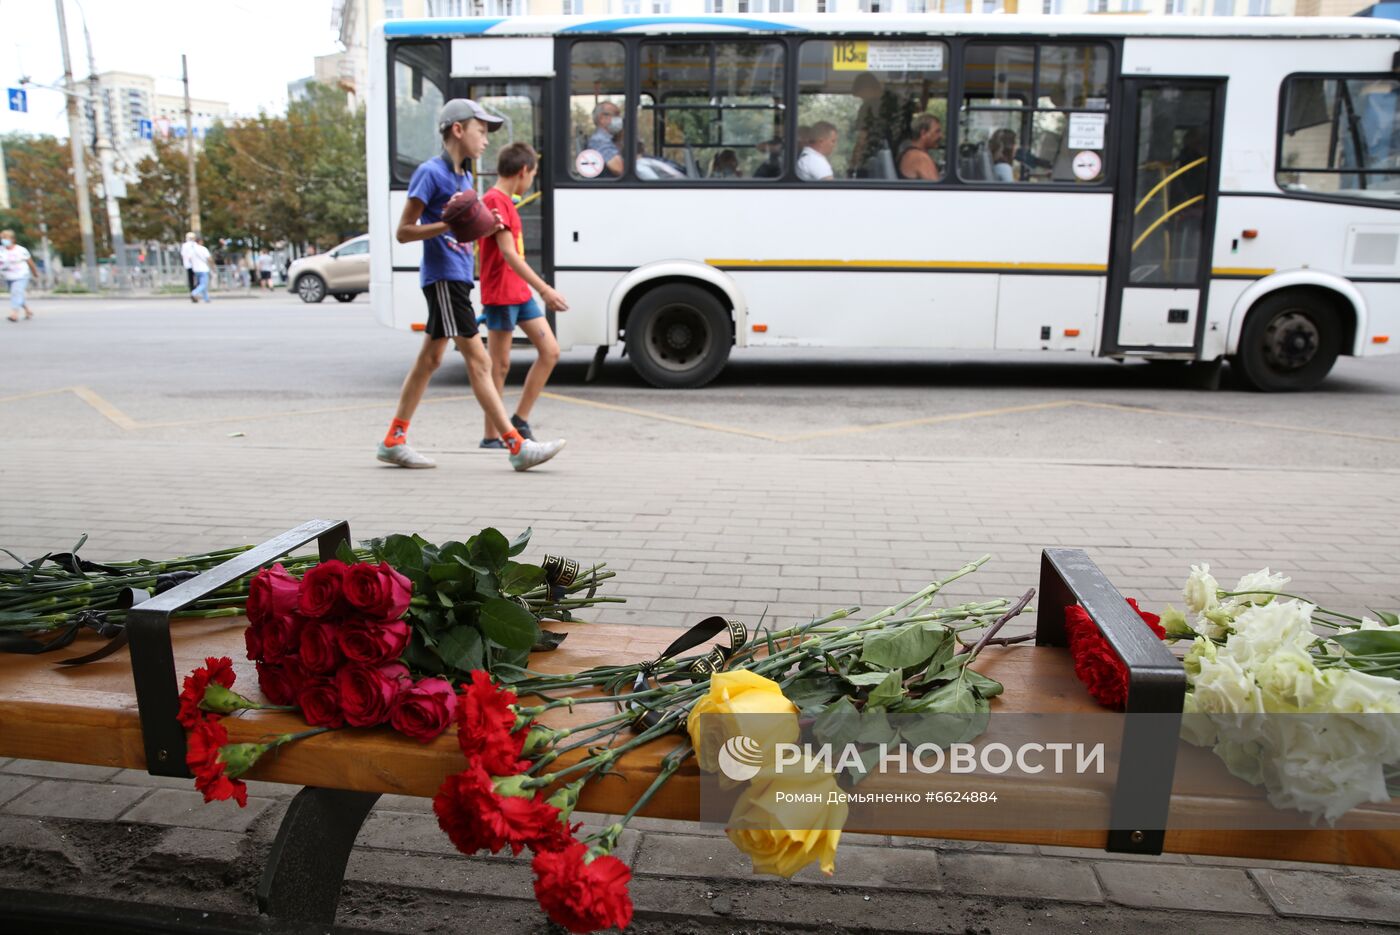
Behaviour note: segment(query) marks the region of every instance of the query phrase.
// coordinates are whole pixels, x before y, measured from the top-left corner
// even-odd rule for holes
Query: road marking
[[[612,411],[660,421],[664,421],[712,431],[733,434],[775,442],[784,442],[784,437],[754,431],[737,427],[718,424],[618,405],[590,400],[549,392],[542,392],[540,397],[577,405],[608,411]]]
[[[778,440],[784,442],[792,442],[886,430],[932,425],[995,416],[1069,407],[1077,405],[1076,400],[1058,400],[1049,402],[941,415],[867,425],[858,425],[786,436]]]
[[[88,387],[80,385],[71,387],[73,393],[118,427],[128,431],[142,427],[130,418],[117,407]]]
[[[1127,405],[1086,401],[1076,401],[1077,406],[1152,415],[1194,419],[1275,430],[1292,433],[1304,433],[1390,443],[1400,443],[1400,437],[1351,432],[1330,429],[1298,426],[1260,420],[1254,420],[1192,412],[1175,412]]]

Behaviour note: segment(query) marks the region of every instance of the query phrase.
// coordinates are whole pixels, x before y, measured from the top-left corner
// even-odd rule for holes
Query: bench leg
[[[363,823],[380,794],[305,787],[294,797],[280,826],[257,890],[258,911],[275,918],[326,924],[333,924],[346,867],[354,842]]]

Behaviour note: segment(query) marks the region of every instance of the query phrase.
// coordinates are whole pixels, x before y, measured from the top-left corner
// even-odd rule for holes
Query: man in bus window
[[[623,128],[623,119],[621,109],[618,105],[610,101],[601,101],[594,107],[593,116],[596,128],[594,133],[588,139],[587,148],[597,151],[602,158],[605,169],[604,177],[620,177],[624,169],[624,160],[620,150]]]
[[[802,150],[796,165],[796,172],[799,179],[805,181],[823,181],[832,180],[834,176],[833,169],[829,160],[837,145],[838,130],[834,125],[826,121],[819,121],[811,126],[808,142]]]
[[[753,172],[753,178],[779,178],[783,175],[782,162],[782,141],[779,136],[757,144],[756,148],[758,152],[766,157],[764,162],[759,165]]]
[[[941,176],[931,153],[940,147],[942,142],[942,129],[940,119],[933,114],[924,113],[915,118],[912,128],[913,138],[903,143],[900,148],[897,165],[899,178],[909,180],[919,180],[938,181]]]
[[[470,296],[474,280],[472,242],[458,241],[442,215],[453,195],[472,189],[472,176],[466,169],[467,161],[479,159],[486,149],[489,132],[503,126],[503,118],[491,114],[474,101],[460,98],[447,101],[439,111],[438,124],[444,148],[442,155],[423,162],[413,173],[395,237],[399,243],[423,242],[420,282],[429,310],[423,344],[403,384],[396,413],[376,455],[380,461],[406,468],[433,468],[436,464],[407,445],[407,431],[412,417],[451,340],[464,357],[475,398],[510,453],[510,464],[520,472],[549,460],[565,445],[562,440],[543,443],[524,438],[512,423],[492,379],[490,358],[480,335]],[[495,232],[506,226],[497,215]]]

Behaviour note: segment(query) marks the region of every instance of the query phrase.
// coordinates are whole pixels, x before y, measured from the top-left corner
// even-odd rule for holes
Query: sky
[[[313,74],[313,56],[339,51],[331,25],[332,0],[66,0],[67,28],[75,81],[88,76],[87,53],[82,31],[85,12],[98,73],[115,69],[154,76],[158,93],[180,94],[180,53],[188,55],[191,97],[228,101],[235,115],[254,115],[261,109],[279,113],[286,108],[288,82]],[[63,70],[54,0],[0,0],[0,87],[17,87],[23,74],[40,83],[61,85]],[[47,133],[67,138],[67,124],[63,94],[29,86],[28,114],[0,109],[0,132]]]

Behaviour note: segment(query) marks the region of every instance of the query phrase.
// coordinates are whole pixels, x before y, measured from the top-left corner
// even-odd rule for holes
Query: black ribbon
[[[549,588],[550,600],[558,602],[567,596],[567,589],[576,582],[581,569],[578,560],[551,555],[545,555],[542,565]],[[592,597],[597,588],[589,590],[588,597]]]
[[[709,641],[722,633],[728,633],[728,645],[716,645],[711,651],[684,667],[659,678],[659,683],[688,679],[692,681],[722,671],[727,665],[730,658],[748,642],[748,627],[739,620],[716,615],[704,619],[688,629],[676,639],[654,660],[644,665],[632,685],[631,692],[641,692],[655,676],[656,670],[679,654]],[[654,711],[645,711],[633,725],[634,730],[643,731],[660,723],[661,715]],[[628,704],[633,707],[641,707],[635,703]]]
[[[19,654],[40,654],[55,651],[71,644],[82,629],[91,628],[101,636],[111,638],[120,635],[124,630],[123,625],[110,620],[104,611],[86,610],[69,616],[56,636],[47,641],[17,636],[0,636],[0,651]]]
[[[67,552],[47,555],[31,564],[35,567],[41,566],[47,560],[76,574],[91,573],[98,573],[115,576],[131,574],[131,570],[119,568],[94,562],[79,558],[75,552]]]

